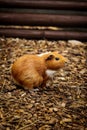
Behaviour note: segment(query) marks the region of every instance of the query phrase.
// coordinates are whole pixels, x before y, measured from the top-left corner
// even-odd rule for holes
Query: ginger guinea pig
[[[13,79],[14,79],[15,83],[19,85],[24,87],[25,89],[27,88],[29,89],[41,86],[41,87],[45,86],[48,79],[59,69],[63,67],[66,61],[66,57],[65,59],[62,55],[58,54],[58,52],[49,52],[45,53],[37,55],[33,55],[27,54],[17,59],[12,66],[11,70]]]

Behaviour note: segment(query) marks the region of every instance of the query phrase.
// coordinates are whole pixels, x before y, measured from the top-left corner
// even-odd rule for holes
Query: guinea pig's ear
[[[49,55],[46,59],[46,61],[51,60],[54,58],[54,55]]]

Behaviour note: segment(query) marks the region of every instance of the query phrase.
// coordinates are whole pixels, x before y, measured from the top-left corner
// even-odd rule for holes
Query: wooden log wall
[[[87,39],[87,1],[85,0],[0,0],[0,36],[13,37],[19,37],[33,39],[42,39],[47,38],[45,39],[64,40],[73,39],[78,40],[82,40],[86,41]],[[50,30],[44,29],[46,30],[38,29],[33,29],[13,28],[11,27],[10,29],[11,24],[13,27],[18,26],[47,26],[55,26],[61,29],[57,30]]]

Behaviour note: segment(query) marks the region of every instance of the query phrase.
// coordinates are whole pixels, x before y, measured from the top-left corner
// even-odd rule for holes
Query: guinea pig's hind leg
[[[43,81],[43,77],[42,77],[37,73],[35,73],[31,75],[31,78],[30,76],[25,78],[23,81],[23,86],[26,88],[30,89],[34,88],[38,88],[42,83]]]
[[[38,76],[37,75],[35,79],[34,77],[34,83],[33,84],[34,88],[38,88],[40,85],[41,87],[41,85],[43,82],[43,77],[39,75]]]

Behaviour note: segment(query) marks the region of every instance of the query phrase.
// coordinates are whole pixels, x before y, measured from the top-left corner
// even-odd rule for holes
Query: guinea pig
[[[11,70],[12,76],[16,84],[28,89],[34,88],[37,87],[41,87],[46,86],[46,83],[48,79],[52,78],[53,74],[58,70],[63,67],[66,61],[66,57],[65,59],[61,54],[58,54],[58,52],[48,52],[46,53],[45,53],[37,55],[27,54],[22,56],[16,60],[12,66]]]

